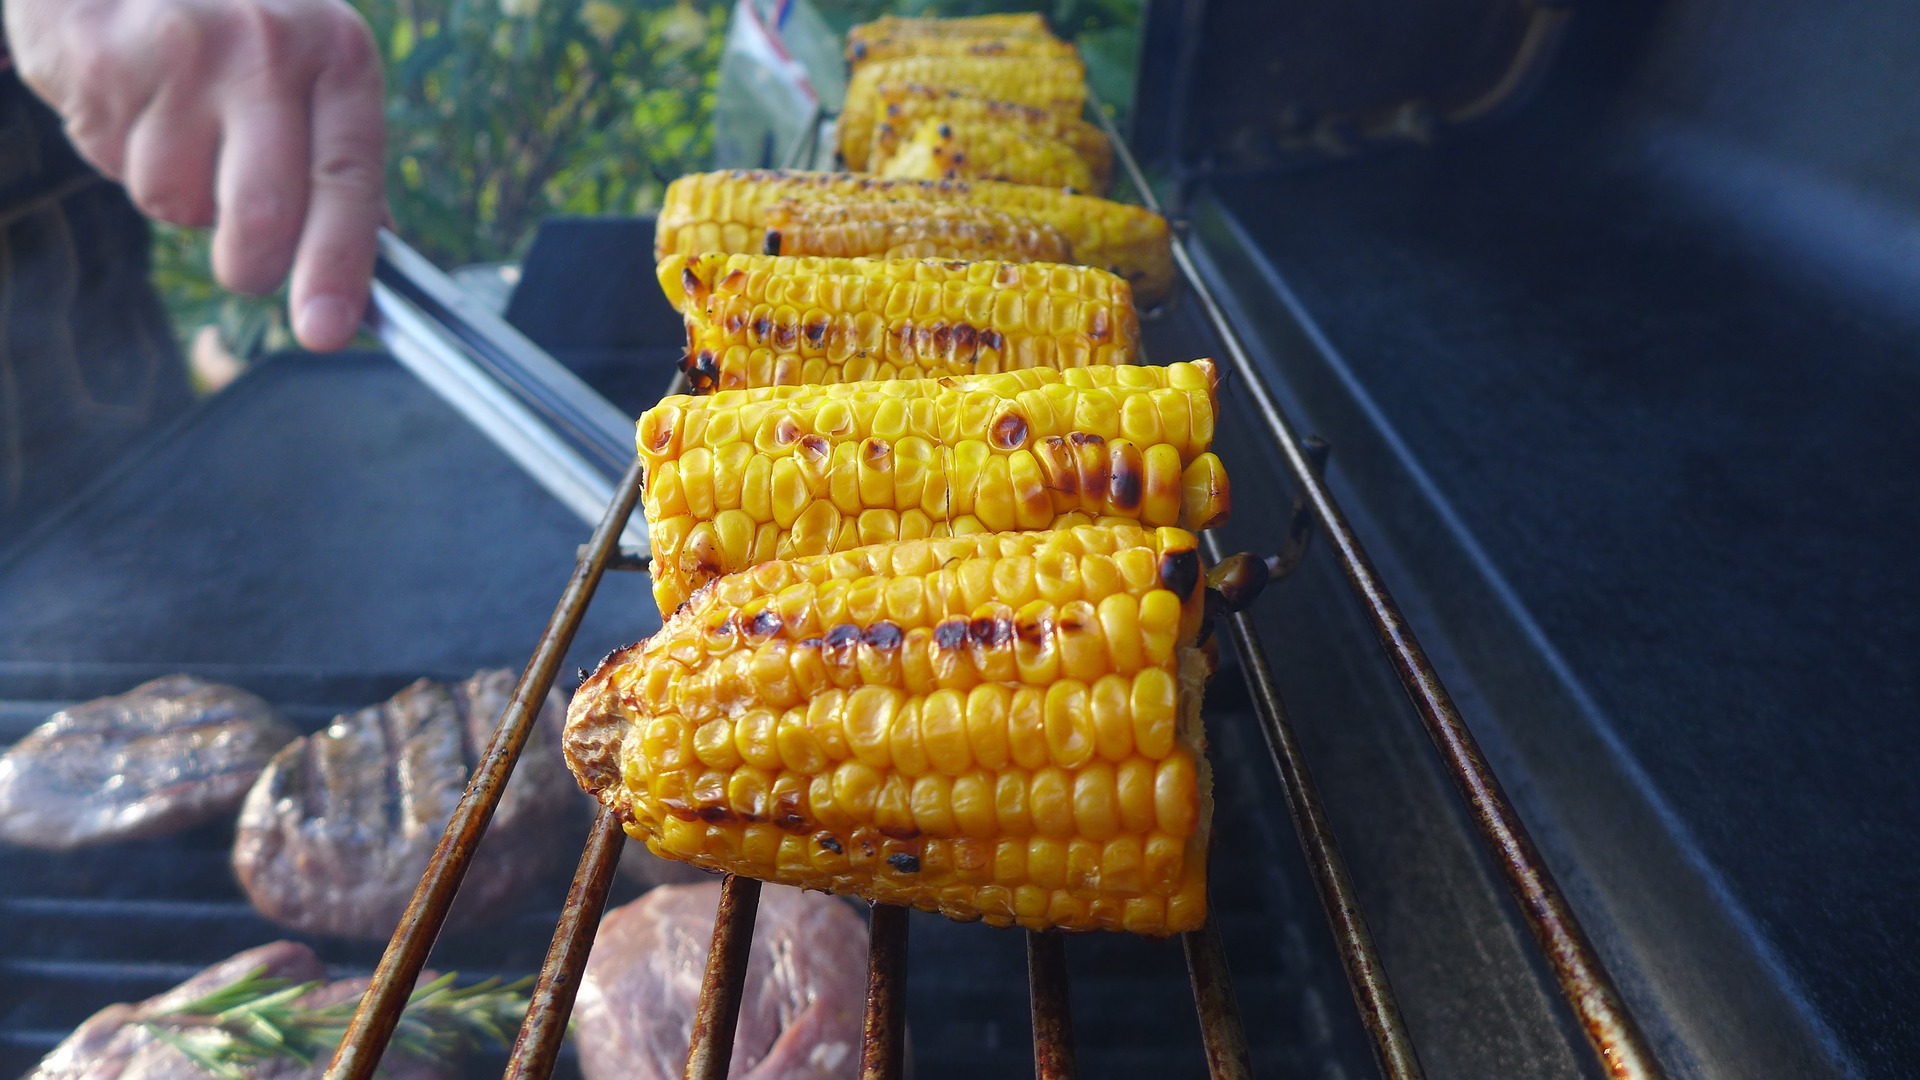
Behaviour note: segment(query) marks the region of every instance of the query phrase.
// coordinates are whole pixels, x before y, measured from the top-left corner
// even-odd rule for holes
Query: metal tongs
[[[590,526],[600,521],[635,456],[633,420],[392,232],[380,231],[375,275],[365,327],[398,361],[459,412],[555,498]],[[645,556],[650,550],[646,524],[636,512],[619,538],[623,556]]]

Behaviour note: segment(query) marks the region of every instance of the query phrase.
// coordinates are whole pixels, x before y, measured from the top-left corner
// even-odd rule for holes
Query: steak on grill
[[[264,967],[265,975],[298,983],[325,980],[325,967],[309,947],[281,940],[245,951],[207,968],[176,987],[141,1003],[110,1005],[85,1021],[41,1061],[25,1080],[207,1080],[208,1071],[143,1025],[150,1020],[178,1030],[182,1026],[165,1019],[196,999]],[[397,1053],[382,1062],[382,1075],[392,1080],[439,1080],[459,1075],[446,1065],[402,1056]],[[290,1057],[249,1066],[246,1073],[255,1080],[318,1080],[324,1071],[325,1059],[308,1065]],[[298,999],[300,1005],[315,1008],[360,997],[369,980],[357,978],[320,985]]]
[[[867,931],[864,921],[842,899],[769,884],[762,889],[740,1009],[729,1076],[745,1080],[837,1080],[858,1075],[866,986]],[[720,893],[719,883],[661,886],[603,917],[577,997],[574,1018],[576,1044],[585,1080],[676,1080],[683,1074]]]
[[[515,686],[512,672],[483,671],[455,686],[422,679],[385,702],[336,719],[328,728],[286,746],[261,775],[242,806],[233,853],[234,871],[257,911],[302,931],[384,941],[395,927]],[[579,822],[584,804],[558,753],[562,703],[550,694],[465,878],[449,924],[470,926],[503,915],[569,857],[566,829]]]
[[[97,699],[57,712],[0,758],[0,840],[20,845],[55,850],[151,837],[195,826],[234,811],[272,755],[299,734],[257,697],[244,691],[180,674],[149,681],[123,694]]]

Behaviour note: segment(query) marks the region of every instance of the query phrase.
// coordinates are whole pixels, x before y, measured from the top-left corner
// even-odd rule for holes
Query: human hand
[[[378,227],[385,221],[383,84],[378,50],[365,23],[343,0],[5,0],[4,15],[10,49],[20,76],[60,114],[75,148],[106,175],[123,183],[136,205],[151,217],[182,225],[214,226],[213,267],[224,287],[245,293],[269,293],[291,274],[290,316],[295,334],[308,349],[335,350],[352,340],[368,297]]]

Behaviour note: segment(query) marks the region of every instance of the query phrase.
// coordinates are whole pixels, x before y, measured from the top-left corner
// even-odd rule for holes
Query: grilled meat
[[[257,910],[268,917],[304,931],[380,940],[390,935],[421,877],[478,759],[511,695],[515,677],[507,671],[484,671],[455,686],[422,679],[385,702],[336,719],[327,729],[292,743],[277,755],[245,798],[233,854],[234,870]],[[556,746],[562,707],[553,695],[542,711],[470,868],[451,916],[455,925],[471,925],[502,915],[536,882],[545,878],[567,857],[565,842],[556,838],[579,814]]]
[[[149,1021],[176,1028],[165,1020],[184,1005],[264,967],[266,975],[298,984],[325,979],[325,967],[311,949],[301,944],[279,941],[242,952],[211,966],[169,991],[140,1003],[110,1005],[85,1021],[41,1061],[25,1080],[207,1080],[208,1072],[144,1025]],[[459,1075],[442,1063],[427,1062],[395,1053],[382,1062],[382,1075],[390,1080],[438,1080]],[[248,1075],[258,1080],[319,1080],[326,1061],[309,1064],[284,1057],[249,1068]],[[368,980],[359,978],[320,985],[299,999],[301,1006],[318,1007],[359,997]]]
[[[188,828],[235,810],[271,756],[299,734],[254,694],[176,674],[145,683],[124,694],[95,700],[58,712],[0,758],[0,841],[48,850],[146,838]]]
[[[838,1080],[858,1075],[865,986],[867,935],[864,923],[845,903],[828,897],[778,887],[762,890],[728,1075],[743,1080]],[[719,898],[719,883],[657,887],[636,901],[608,913],[601,922],[577,998],[573,1019],[581,1070],[587,1080],[668,1080],[682,1076]]]

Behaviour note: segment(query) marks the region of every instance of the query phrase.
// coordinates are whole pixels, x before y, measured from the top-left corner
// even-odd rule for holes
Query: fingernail
[[[337,296],[321,295],[307,300],[297,314],[295,321],[295,333],[303,344],[310,348],[332,349],[344,345],[354,331],[352,312],[346,302]]]

